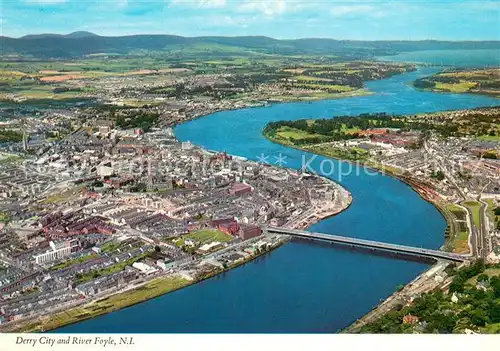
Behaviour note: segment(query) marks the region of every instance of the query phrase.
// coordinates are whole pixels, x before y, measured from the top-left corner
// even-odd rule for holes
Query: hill
[[[48,33],[44,34],[26,35],[20,38],[21,39],[34,39],[53,38],[71,38],[75,39],[89,37],[98,37],[98,35],[90,32],[84,31],[77,31],[67,34],[68,35],[54,34]]]
[[[201,37],[186,37],[171,35],[134,35],[114,37],[101,36],[88,32],[76,32],[66,35],[51,34],[29,35],[20,38],[0,37],[1,55],[18,55],[37,58],[70,58],[105,53],[132,54],[145,51],[152,52],[168,53],[173,51],[178,52],[181,47],[183,55],[189,55],[190,48],[196,47],[195,51],[199,55],[201,48],[212,54],[218,52],[225,55],[248,53],[249,54],[314,55],[333,55],[357,58],[397,54],[401,52],[426,50],[469,49],[500,49],[500,41],[465,42],[452,42],[428,40],[422,41],[355,41],[311,38],[307,39],[280,40],[262,36],[224,37],[211,36]]]

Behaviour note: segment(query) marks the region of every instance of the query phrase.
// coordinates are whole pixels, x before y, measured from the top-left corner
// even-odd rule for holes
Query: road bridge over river
[[[408,246],[388,243],[343,236],[311,232],[301,230],[284,228],[270,227],[262,227],[263,231],[268,233],[275,234],[289,235],[289,236],[313,240],[325,241],[349,246],[396,253],[425,258],[429,258],[443,260],[458,262],[464,262],[472,259],[472,257],[459,254],[429,249]]]

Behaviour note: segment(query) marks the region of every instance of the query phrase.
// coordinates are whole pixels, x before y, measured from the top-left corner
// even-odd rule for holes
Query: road
[[[478,200],[481,205],[479,213],[480,213],[480,227],[478,230],[478,240],[481,244],[481,248],[482,250],[480,258],[486,259],[486,258],[491,250],[490,249],[489,231],[487,227],[487,215],[486,213],[488,205],[487,203],[482,201],[479,195]]]
[[[261,227],[265,232],[275,234],[283,234],[308,239],[333,242],[335,243],[358,247],[367,248],[374,250],[388,251],[422,257],[459,262],[469,261],[470,257],[464,255],[442,251],[408,246],[389,243],[342,236],[337,235],[312,232],[294,229],[271,227]]]
[[[481,201],[479,195],[476,200],[481,204],[480,213],[480,225],[477,229],[474,223],[472,211],[462,203],[462,206],[466,208],[470,223],[469,227],[470,233],[471,252],[473,256],[480,258],[485,259],[490,251],[489,248],[490,248],[488,236],[488,231],[485,224],[485,213],[487,206],[487,204]],[[460,188],[457,184],[456,180],[446,167],[446,157],[441,157],[438,159],[435,154],[439,154],[439,152],[431,148],[425,140],[424,144],[424,148],[429,156],[440,165],[441,168],[446,179],[454,186],[461,198],[465,201],[467,200],[467,196]],[[445,150],[438,150],[443,154]]]

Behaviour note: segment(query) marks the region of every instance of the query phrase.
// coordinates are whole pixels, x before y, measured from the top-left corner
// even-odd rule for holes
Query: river
[[[58,329],[57,332],[101,332],[172,333],[199,332],[203,333],[264,332],[302,333],[307,332],[335,332],[359,318],[392,293],[398,285],[406,283],[428,268],[426,264],[344,250],[327,245],[312,243],[292,242],[248,264],[206,281],[123,310]],[[498,105],[498,99],[475,95],[443,94],[417,91],[406,84],[417,78],[437,72],[436,68],[423,68],[418,71],[366,84],[374,95],[304,103],[276,104],[272,106],[220,112],[179,125],[174,131],[180,140],[187,140],[211,150],[223,151],[255,160],[262,155],[272,163],[280,153],[285,157],[286,167],[297,168],[315,156],[269,142],[260,133],[268,121],[325,117],[368,112],[385,112],[405,114]],[[349,165],[317,156],[312,163],[312,168],[319,170],[322,163],[324,173],[350,190],[354,200],[350,208],[343,213],[315,224],[311,229],[316,231],[438,249],[444,242],[445,221],[438,211],[405,184],[389,176],[352,171],[347,173]],[[330,172],[332,164],[335,170]]]

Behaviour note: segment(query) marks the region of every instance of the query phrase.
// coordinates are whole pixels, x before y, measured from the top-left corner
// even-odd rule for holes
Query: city
[[[25,142],[24,146],[37,156],[28,157],[21,163],[4,165],[2,182],[3,215],[10,219],[8,228],[4,228],[1,258],[6,267],[2,274],[2,323],[26,320],[32,322],[34,317],[80,305],[91,300],[149,283],[160,277],[175,277],[186,284],[238,264],[281,244],[287,238],[277,235],[261,235],[261,225],[265,224],[295,228],[304,228],[320,219],[342,211],[350,204],[350,194],[340,186],[323,178],[248,161],[222,153],[211,153],[186,142],[176,141],[171,128],[152,130],[145,134],[141,129],[117,130],[108,123],[86,119],[84,123],[55,145],[34,146]],[[36,130],[58,130],[61,125],[79,123],[65,117],[23,121]]]
[[[0,23],[0,334],[14,337],[16,347],[52,347],[75,345],[118,348],[143,342],[139,334],[500,334],[500,39],[495,29],[500,9],[496,4],[473,7],[469,1],[445,8],[436,3],[330,3],[192,1],[84,3],[41,0],[6,4]],[[448,24],[438,30],[428,19]],[[451,21],[466,15],[469,22]],[[426,16],[412,17],[409,9]],[[175,24],[169,31],[158,25]]]

